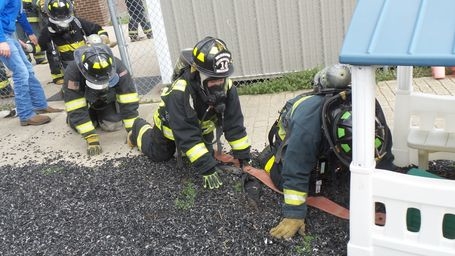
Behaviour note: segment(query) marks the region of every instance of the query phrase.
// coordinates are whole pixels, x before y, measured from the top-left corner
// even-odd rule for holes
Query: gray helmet
[[[326,67],[317,73],[314,78],[313,83],[314,89],[319,92],[328,89],[344,89],[348,88],[351,83],[351,73],[349,67],[346,65],[340,64],[336,64],[331,66]]]

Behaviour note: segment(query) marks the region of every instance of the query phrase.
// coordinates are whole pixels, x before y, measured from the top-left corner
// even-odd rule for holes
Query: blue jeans
[[[12,71],[12,75],[14,86],[16,109],[20,121],[25,121],[36,115],[34,111],[37,110],[46,109],[48,106],[44,91],[39,81],[36,77],[32,65],[28,60],[21,46],[14,35],[6,35],[6,41],[10,48],[11,53],[10,57],[0,56],[0,60],[4,63],[6,67]]]

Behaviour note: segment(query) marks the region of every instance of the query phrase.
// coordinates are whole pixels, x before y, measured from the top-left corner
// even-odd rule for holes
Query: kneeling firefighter
[[[281,111],[278,119],[270,130],[269,137],[269,145],[261,153],[259,157],[263,169],[268,172],[275,186],[284,193],[284,203],[282,207],[283,218],[279,225],[271,229],[270,233],[273,237],[289,239],[298,232],[303,236],[305,229],[305,220],[307,212],[306,200],[308,196],[310,184],[315,176],[349,171],[349,167],[352,157],[352,109],[350,93],[351,74],[348,66],[338,64],[325,68],[316,74],[314,81],[314,91],[300,95],[288,101]],[[394,157],[391,152],[392,142],[391,134],[379,103],[376,101],[375,155],[378,168],[393,170],[398,169],[393,163]],[[320,189],[322,180],[316,179],[315,186],[316,194]]]
[[[120,59],[114,57],[109,47],[104,43],[87,46],[83,46],[75,50],[74,55],[75,61],[70,63],[65,70],[65,81],[63,87],[65,105],[68,116],[67,121],[69,125],[85,138],[87,145],[87,152],[89,156],[97,155],[101,153],[102,149],[99,142],[99,137],[96,131],[96,127],[100,127],[104,131],[108,132],[118,130],[122,128],[122,122],[127,132],[131,130],[134,120],[138,117],[139,97],[130,74]]]
[[[183,50],[177,63],[173,78],[174,82],[162,91],[159,109],[154,113],[154,126],[139,118],[134,123],[133,128],[128,137],[129,146],[136,147],[153,161],[166,161],[173,157],[177,150],[177,161],[181,158],[181,151],[203,177],[204,187],[217,188],[223,184],[217,172],[221,169],[214,157],[214,151],[212,146],[214,138],[214,132],[216,128],[216,141],[218,141],[223,132],[232,149],[234,157],[244,164],[248,163],[250,159],[250,146],[244,124],[244,120],[236,88],[228,77],[232,74],[234,70],[230,52],[222,40],[211,37],[206,37],[195,45],[193,49]]]

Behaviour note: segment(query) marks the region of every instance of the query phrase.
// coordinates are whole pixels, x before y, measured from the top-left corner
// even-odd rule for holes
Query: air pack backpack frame
[[[331,158],[330,155],[338,156],[336,158],[343,159],[334,143],[334,139],[330,127],[332,127],[333,112],[336,109],[340,109],[351,108],[351,90],[348,88],[344,90],[338,89],[327,89],[317,93],[313,91],[301,94],[288,101],[279,112],[279,116],[270,129],[268,134],[268,138],[271,151],[275,157],[275,163],[280,163],[283,159],[282,153],[288,142],[287,140],[290,136],[290,132],[289,125],[293,110],[304,100],[309,97],[316,95],[324,96],[324,100],[322,110],[322,131],[325,136],[325,140],[328,144],[326,151],[321,153],[328,158]],[[341,164],[345,166],[349,166],[348,162],[341,160]]]

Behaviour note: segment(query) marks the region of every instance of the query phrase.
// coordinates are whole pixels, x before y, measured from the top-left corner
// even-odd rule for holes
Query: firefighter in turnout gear
[[[128,34],[132,43],[139,40],[139,24],[142,28],[143,32],[147,37],[149,39],[153,37],[151,25],[148,17],[146,11],[143,0],[125,0],[126,5],[128,13],[130,17],[128,25]]]
[[[225,137],[232,149],[234,157],[244,163],[250,162],[250,146],[244,124],[244,120],[237,91],[228,77],[234,72],[231,55],[222,39],[207,37],[202,40],[192,49],[183,50],[177,63],[173,78],[174,82],[162,92],[160,105],[154,116],[154,125],[151,125],[141,118],[135,120],[132,131],[128,134],[128,142],[132,147],[136,146],[153,161],[165,161],[171,159],[177,149],[177,161],[183,153],[202,176],[205,188],[219,188],[223,184],[218,174],[219,168],[218,163],[214,156],[214,150],[212,146],[214,139],[214,130],[216,129],[216,141],[218,141],[223,132]]]
[[[269,145],[259,154],[259,160],[262,168],[269,173],[272,180],[276,187],[284,193],[284,203],[282,207],[283,219],[278,225],[270,230],[270,234],[277,238],[288,239],[294,236],[297,232],[303,236],[305,229],[305,220],[307,213],[307,207],[306,200],[309,193],[320,193],[322,182],[322,176],[337,177],[349,174],[349,167],[352,157],[352,107],[350,93],[351,74],[348,66],[336,64],[325,68],[316,74],[314,81],[314,91],[299,95],[288,101],[281,111],[278,119],[270,130],[269,137]],[[380,106],[376,101],[376,130],[375,145],[377,168],[397,171],[398,167],[393,164],[394,157],[391,152],[392,142],[391,134]]]
[[[134,85],[132,78],[125,66],[120,59],[114,57],[109,47],[104,44],[96,44],[88,46],[83,46],[77,49],[74,53],[75,61],[70,63],[65,70],[65,82],[63,86],[65,106],[67,113],[67,121],[69,125],[85,138],[87,145],[87,152],[89,156],[101,154],[102,150],[96,130],[98,126],[104,131],[110,132],[118,130],[122,128],[122,123],[127,132],[131,130],[134,120],[138,117],[139,97]]]
[[[63,72],[69,62],[74,61],[73,53],[77,48],[86,45],[87,36],[94,34],[98,34],[102,39],[104,43],[109,44],[108,33],[99,25],[75,16],[73,4],[71,0],[46,0],[44,4],[44,10],[48,17],[48,25],[41,32],[37,46],[31,45],[23,47],[28,52],[38,52],[44,50],[51,52],[53,61],[50,62],[51,76],[55,84],[63,84]]]
[[[39,0],[22,0],[23,8],[26,14],[28,20],[30,24],[35,35],[39,38],[40,32],[45,25],[45,23],[42,19],[41,10]],[[36,64],[45,64],[47,63],[45,51],[40,51],[33,54]],[[28,37],[21,27],[17,22],[16,24],[16,32],[19,39],[25,42],[28,41]]]

